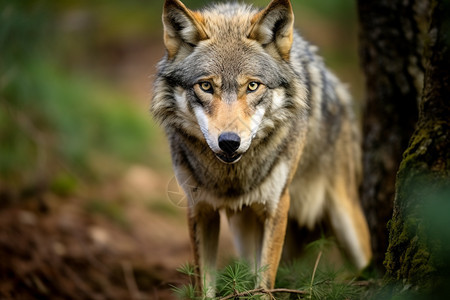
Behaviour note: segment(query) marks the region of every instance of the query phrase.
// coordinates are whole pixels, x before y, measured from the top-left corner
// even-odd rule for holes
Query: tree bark
[[[385,264],[388,278],[409,283],[420,288],[431,289],[436,293],[436,286],[449,292],[448,284],[450,269],[450,222],[449,218],[450,206],[450,19],[450,1],[442,1],[430,0],[430,9],[431,23],[425,51],[425,62],[426,70],[425,75],[423,97],[420,104],[420,112],[418,126],[404,155],[397,177],[397,184],[393,218],[389,224],[390,235]]]
[[[375,266],[381,270],[387,246],[388,236],[386,225],[392,214],[392,207],[394,198],[396,173],[401,160],[403,151],[407,148],[409,138],[414,130],[418,114],[417,104],[421,96],[423,79],[422,48],[421,29],[424,23],[416,21],[423,19],[425,9],[419,4],[420,0],[358,0],[358,6],[360,29],[360,50],[361,64],[366,76],[366,92],[367,96],[363,116],[363,154],[364,180],[360,188],[361,202],[367,218],[372,238],[372,244]]]

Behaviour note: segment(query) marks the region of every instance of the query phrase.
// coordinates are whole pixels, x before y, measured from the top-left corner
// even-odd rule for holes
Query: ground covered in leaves
[[[171,287],[186,284],[189,279],[177,271],[178,267],[192,260],[186,220],[186,210],[179,204],[173,202],[179,200],[168,195],[168,185],[172,180],[171,174],[161,175],[144,166],[130,166],[120,180],[96,186],[95,190],[82,186],[74,195],[66,196],[58,195],[51,191],[14,200],[3,198],[0,203],[0,299],[158,299],[176,299]],[[226,229],[221,238],[224,245],[219,254],[223,262],[234,252]]]
[[[60,197],[47,193],[40,196],[13,202],[2,201],[0,212],[0,299],[173,299],[170,286],[183,283],[183,276],[176,272],[177,267],[190,259],[190,250],[187,231],[184,225],[184,212],[159,200],[140,202],[136,200],[110,200],[106,197],[94,199],[82,196]],[[149,170],[142,169],[129,171],[142,173],[153,176]]]

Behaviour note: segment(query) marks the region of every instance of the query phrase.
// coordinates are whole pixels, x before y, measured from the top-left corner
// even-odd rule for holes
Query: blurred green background
[[[128,165],[137,163],[146,165],[158,171],[170,172],[170,161],[165,140],[151,119],[148,110],[151,94],[151,85],[156,63],[163,55],[162,30],[160,19],[163,1],[146,1],[140,0],[118,1],[106,0],[88,1],[0,0],[0,190],[2,194],[17,195],[25,191],[53,187],[61,190],[75,188],[79,181],[91,183],[109,176],[114,176]],[[305,38],[318,46],[327,63],[350,87],[357,99],[361,98],[361,77],[357,63],[356,20],[354,1],[346,0],[299,1],[293,0],[297,27]],[[186,0],[185,4],[192,8],[202,7],[210,1]],[[255,5],[264,6],[269,1],[253,1]]]

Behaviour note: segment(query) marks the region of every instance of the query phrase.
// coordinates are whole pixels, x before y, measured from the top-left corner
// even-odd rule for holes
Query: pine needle
[[[319,262],[323,252],[324,251],[320,250],[317,257],[313,271],[311,279],[311,281],[309,289],[310,290],[309,297],[307,298],[311,299],[312,295],[312,290],[314,282],[315,275],[318,267]]]

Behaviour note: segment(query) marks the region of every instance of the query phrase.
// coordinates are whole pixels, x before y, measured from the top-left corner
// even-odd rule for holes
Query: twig
[[[350,282],[350,285],[364,287],[366,287],[372,284],[377,284],[371,281],[366,280],[364,281],[356,281]]]
[[[299,290],[283,288],[270,289],[258,288],[252,290],[241,292],[240,293],[236,291],[232,294],[225,297],[218,299],[221,300],[225,300],[232,299],[237,297],[241,297],[255,295],[269,295],[272,300],[276,298],[271,294],[280,293],[287,293],[301,295],[311,295],[311,291]],[[358,286],[368,286],[372,283],[369,281],[356,281],[348,283],[351,285]],[[313,273],[313,278],[314,278],[318,263],[322,252],[320,252],[316,261],[316,264]],[[320,284],[327,281],[320,281],[315,284]]]
[[[289,289],[285,288],[276,288],[278,289],[273,289],[269,291],[272,293],[288,293],[293,294],[304,295],[308,294],[308,292],[300,290]]]
[[[272,289],[268,290],[263,288],[257,288],[259,289],[255,289],[239,293],[234,293],[225,297],[221,298],[220,299],[220,300],[224,300],[231,299],[237,297],[247,296],[252,295],[260,295],[264,294],[268,295],[272,298],[270,299],[275,299],[272,294],[277,293],[289,293],[293,294],[304,295],[308,294],[308,292],[299,290],[290,289],[282,288]]]
[[[316,271],[318,267],[319,262],[322,255],[322,250],[321,250],[318,255],[316,260],[312,275],[311,280],[309,291],[309,298],[311,298],[312,293],[312,289],[316,272]]]

